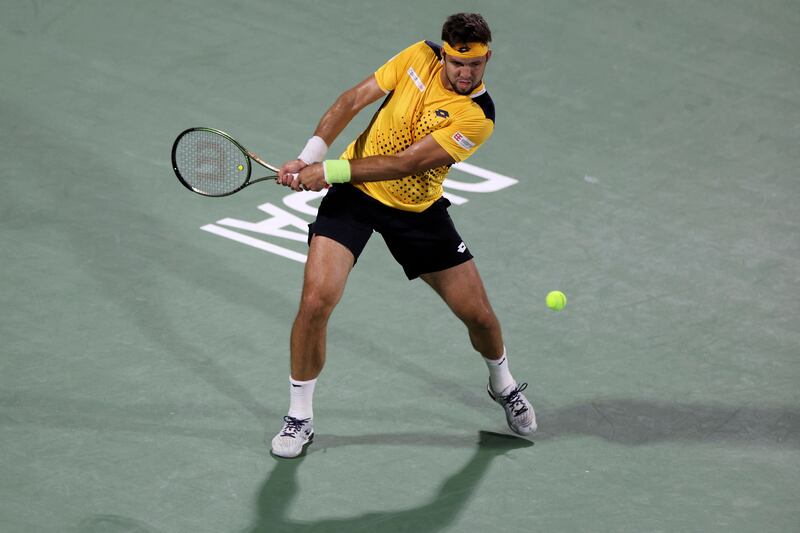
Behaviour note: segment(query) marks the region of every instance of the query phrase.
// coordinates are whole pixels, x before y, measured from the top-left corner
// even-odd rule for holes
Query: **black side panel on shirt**
[[[486,118],[490,119],[494,124],[495,120],[495,107],[493,101],[488,92],[486,92],[481,95],[477,97],[473,98],[473,101],[480,106],[484,113]]]
[[[442,46],[438,44],[428,40],[424,41],[432,50],[438,59],[440,60],[442,59],[442,55],[441,50],[442,50]]]

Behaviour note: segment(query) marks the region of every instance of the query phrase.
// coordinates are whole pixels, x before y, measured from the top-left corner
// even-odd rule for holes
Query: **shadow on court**
[[[734,445],[761,445],[773,448],[800,448],[800,411],[789,407],[757,408],[694,404],[671,404],[629,399],[598,399],[554,410],[541,409],[539,415],[540,429],[533,438],[539,442],[574,436],[593,436],[624,445],[635,446],[671,441],[701,442]],[[367,513],[350,518],[321,520],[314,522],[295,521],[287,518],[293,502],[300,498],[297,473],[304,462],[304,456],[294,460],[276,459],[276,464],[258,493],[256,523],[246,530],[250,533],[281,532],[349,531],[430,532],[442,530],[454,521],[467,504],[494,459],[508,452],[533,446],[534,442],[509,435],[481,431],[471,458],[464,466],[443,482],[435,497],[427,504],[405,510]],[[125,415],[117,409],[114,417],[101,419],[77,414],[90,406],[81,404],[70,406],[68,402],[30,400],[18,394],[11,397],[0,397],[0,407],[8,416],[0,417],[0,426],[15,424],[37,424],[56,427],[180,435],[195,438],[222,440],[248,446],[257,441],[261,447],[261,429],[212,431],[205,427],[175,427],[160,418],[158,410],[148,410],[144,419],[132,410]],[[349,446],[397,446],[462,448],[469,445],[469,435],[421,433],[389,433],[346,436],[326,434],[318,436],[307,452],[311,455],[328,449]],[[84,520],[79,527],[79,533],[93,533],[97,531],[157,533],[149,526],[120,516],[97,515]],[[167,406],[159,410],[166,420]],[[25,409],[14,416],[15,408]],[[89,411],[100,412],[104,410],[96,408]]]
[[[778,448],[800,448],[800,411],[793,407],[740,407],[694,403],[662,403],[645,400],[621,399],[597,399],[551,410],[540,407],[537,412],[540,429],[532,438],[538,442],[574,436],[592,436],[625,445],[637,446],[669,441],[702,442],[735,445],[757,444]],[[213,440],[246,447],[261,446],[264,428],[259,425],[233,429],[229,427],[215,427],[213,421],[232,416],[228,409],[210,410],[207,406],[192,404],[149,404],[130,406],[95,400],[80,400],[24,393],[0,394],[0,426],[29,425],[110,432],[118,431],[157,435],[171,435]],[[333,448],[372,445],[453,447],[464,447],[464,435],[420,432],[351,435],[319,434],[309,449],[310,454]],[[181,425],[176,423],[174,412],[183,412]],[[502,423],[502,415],[498,412],[498,423]]]
[[[78,526],[77,533],[158,533],[160,532],[147,524],[138,520],[118,515],[95,515],[81,522]]]
[[[531,441],[511,436],[481,431],[473,455],[465,465],[442,483],[435,497],[427,504],[403,510],[367,513],[349,518],[320,520],[313,522],[294,521],[287,517],[293,501],[301,497],[297,481],[297,472],[302,466],[304,458],[289,460],[280,459],[261,488],[258,498],[258,512],[257,523],[248,531],[252,533],[282,532],[287,531],[302,533],[306,532],[339,531],[347,532],[366,531],[400,532],[405,531],[422,533],[439,531],[451,524],[468,503],[494,459],[508,452],[533,446]],[[459,444],[463,446],[465,440],[461,436]]]
[[[535,436],[538,441],[575,435],[589,435],[626,445],[641,445],[669,441],[704,442],[738,445],[756,444],[777,447],[800,448],[800,410],[784,406],[766,408],[684,403],[664,403],[633,399],[597,399],[592,401],[565,407],[549,412],[543,409],[538,418],[541,429]]]

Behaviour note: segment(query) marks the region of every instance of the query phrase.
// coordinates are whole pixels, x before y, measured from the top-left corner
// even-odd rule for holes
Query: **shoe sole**
[[[302,445],[299,452],[294,455],[284,455],[277,453],[274,449],[270,448],[270,453],[275,457],[285,458],[289,459],[298,457],[305,454],[308,445],[312,443],[314,437],[314,433],[311,433],[306,441]],[[270,445],[271,448],[271,442]]]

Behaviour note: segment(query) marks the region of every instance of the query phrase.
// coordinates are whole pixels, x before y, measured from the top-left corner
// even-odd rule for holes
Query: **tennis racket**
[[[185,130],[179,134],[173,145],[172,152],[172,162],[174,171],[178,179],[185,187],[194,192],[205,196],[220,197],[233,194],[254,183],[276,179],[279,169],[263,160],[248,150],[226,133],[212,128],[196,127]],[[271,171],[270,175],[252,179],[252,161]]]

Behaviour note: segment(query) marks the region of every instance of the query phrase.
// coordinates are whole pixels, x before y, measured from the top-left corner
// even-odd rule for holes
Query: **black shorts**
[[[317,219],[309,227],[309,244],[313,235],[320,235],[333,239],[348,248],[357,260],[373,231],[380,233],[394,258],[402,267],[408,279],[413,279],[422,274],[444,270],[468,261],[473,257],[456,230],[447,210],[450,202],[442,197],[420,214],[388,207],[347,183],[330,188],[319,207]]]

